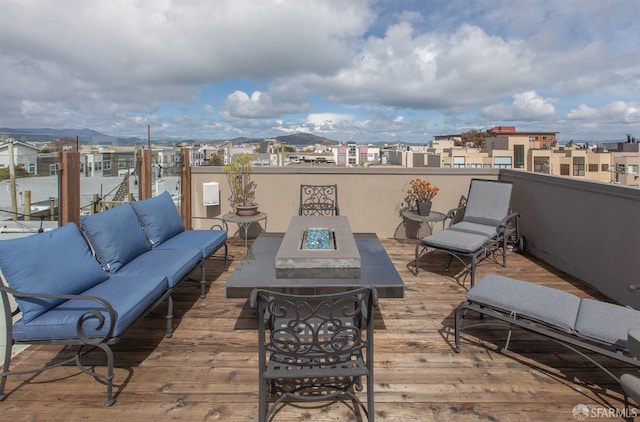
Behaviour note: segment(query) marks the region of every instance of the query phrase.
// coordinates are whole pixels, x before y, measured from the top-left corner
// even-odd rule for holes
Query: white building
[[[7,141],[0,145],[0,168],[8,168],[10,163],[9,154],[9,142],[13,142],[13,160],[15,165],[22,165],[27,172],[37,174],[37,155],[40,148],[21,142],[12,140],[10,137]]]

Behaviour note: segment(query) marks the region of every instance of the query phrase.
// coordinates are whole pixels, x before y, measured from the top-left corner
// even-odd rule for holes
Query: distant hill
[[[326,145],[334,145],[339,144],[339,142],[325,137],[322,137],[307,133],[298,133],[290,135],[280,136],[275,138],[278,142],[289,145],[302,146],[306,146],[319,144]],[[266,138],[258,138],[238,137],[227,141],[234,144],[255,143],[261,142]]]
[[[18,141],[52,142],[57,140],[62,137],[78,138],[82,144],[99,144],[126,145],[135,141],[131,138],[120,138],[103,134],[97,131],[89,129],[76,129],[66,128],[62,129],[44,128],[19,128],[15,129],[9,128],[0,128],[0,136],[4,136],[11,137]]]
[[[140,139],[133,137],[118,137],[107,135],[91,129],[75,129],[67,128],[63,129],[43,128],[0,128],[0,136],[12,137],[18,141],[52,142],[57,140],[62,137],[78,138],[82,144],[117,145],[133,145]],[[301,146],[306,146],[318,144],[327,145],[336,145],[340,142],[327,138],[307,133],[298,133],[293,135],[280,136],[276,138],[279,142],[290,145]],[[264,138],[239,137],[225,141],[235,144],[254,143],[258,143],[264,140]],[[153,144],[172,143],[177,143],[176,139],[152,139]],[[203,142],[219,142],[223,140],[211,140]]]
[[[280,136],[276,138],[279,142],[286,144],[300,146],[306,146],[318,144],[327,145],[336,145],[340,143],[335,140],[306,133],[291,134],[293,135]]]

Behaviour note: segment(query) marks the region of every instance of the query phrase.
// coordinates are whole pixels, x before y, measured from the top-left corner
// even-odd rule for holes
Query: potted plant
[[[255,203],[255,195],[256,183],[251,180],[251,176],[253,168],[252,162],[253,156],[247,153],[243,153],[230,163],[224,166],[224,171],[226,174],[230,189],[229,201],[231,206],[238,215],[253,215],[257,214],[258,204]]]
[[[429,215],[431,209],[432,201],[439,191],[439,188],[427,181],[415,178],[409,182],[409,187],[405,201],[408,207],[416,210],[419,215]]]

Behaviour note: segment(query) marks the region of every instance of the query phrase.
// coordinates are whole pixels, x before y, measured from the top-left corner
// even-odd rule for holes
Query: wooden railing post
[[[140,173],[139,198],[140,200],[147,199],[152,197],[152,172],[151,168],[152,158],[152,150],[149,148],[142,148],[140,152]]]
[[[24,193],[24,220],[26,221],[30,221],[31,217],[31,203],[32,199],[31,191],[27,189]]]
[[[80,155],[78,151],[62,151],[60,155],[59,182],[60,190],[60,196],[58,200],[59,214],[59,226],[72,222],[79,224],[80,216]],[[53,207],[51,211],[53,214]]]
[[[192,230],[192,208],[191,204],[192,198],[191,173],[190,156],[190,148],[181,148],[182,159],[181,162],[182,163],[181,174],[181,213],[186,230]]]

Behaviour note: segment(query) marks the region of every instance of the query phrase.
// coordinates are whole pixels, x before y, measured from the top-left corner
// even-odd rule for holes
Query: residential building
[[[38,153],[40,149],[32,145],[11,139],[7,139],[3,144],[0,144],[0,168],[8,168],[10,163],[9,152],[9,142],[13,142],[13,160],[14,164],[23,166],[26,171],[33,174],[38,174]]]

